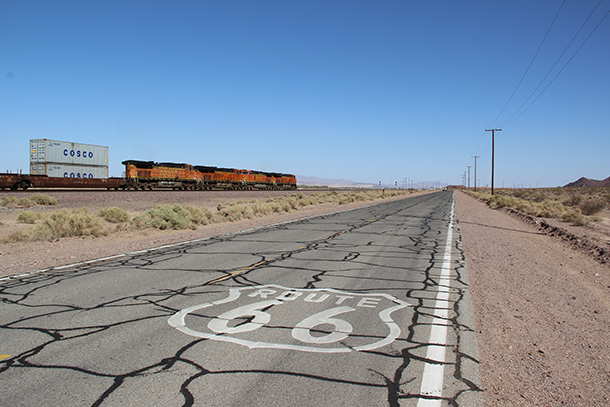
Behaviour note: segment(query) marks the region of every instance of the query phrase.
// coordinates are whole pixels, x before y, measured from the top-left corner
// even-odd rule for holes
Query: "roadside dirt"
[[[572,249],[560,240],[543,234],[536,224],[528,223],[504,210],[491,210],[483,203],[460,192],[455,192],[459,224],[461,229],[475,312],[480,358],[481,380],[487,406],[610,406],[610,271],[610,267],[595,261],[590,254]],[[194,231],[126,231],[99,238],[72,238],[49,242],[0,244],[0,275],[9,275],[59,266],[189,240],[320,214],[373,204],[365,202],[344,205],[328,204],[301,208],[297,211],[240,222],[209,225]],[[59,206],[34,209],[39,211],[84,207],[92,211],[111,206],[118,206],[134,214],[163,203],[204,206],[215,209],[217,205],[237,200],[261,199],[286,193],[252,192],[237,193],[227,192],[202,193],[185,191],[176,193],[142,191],[127,193],[58,192]],[[0,214],[0,238],[24,226],[15,222],[18,210],[1,209]]]
[[[538,226],[521,221],[504,210],[491,210],[483,203],[460,192],[456,192],[456,200],[473,299],[481,364],[480,368],[486,406],[610,406],[610,268],[595,261],[590,255],[570,248],[559,240],[538,231]]]

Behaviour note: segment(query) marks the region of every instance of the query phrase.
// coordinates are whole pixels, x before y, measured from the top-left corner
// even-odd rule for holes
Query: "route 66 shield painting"
[[[193,306],[179,311],[167,320],[169,325],[191,336],[242,345],[251,348],[272,348],[329,353],[373,350],[391,344],[401,333],[400,327],[392,318],[392,313],[410,305],[386,293],[355,293],[326,288],[314,289],[303,289],[289,288],[276,285],[264,285],[230,289],[226,298]]]

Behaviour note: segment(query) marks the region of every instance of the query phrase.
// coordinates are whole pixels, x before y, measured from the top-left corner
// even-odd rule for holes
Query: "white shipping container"
[[[30,173],[33,175],[46,175],[50,177],[73,178],[90,178],[103,179],[108,178],[108,166],[91,166],[75,165],[56,163],[30,163]]]
[[[76,164],[94,166],[108,166],[108,147],[77,143],[59,141],[44,139],[35,139],[30,141],[30,163],[49,163]]]

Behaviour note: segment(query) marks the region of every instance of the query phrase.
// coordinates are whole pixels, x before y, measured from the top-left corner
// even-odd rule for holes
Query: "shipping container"
[[[50,177],[73,178],[86,178],[103,179],[108,178],[108,166],[95,166],[75,165],[56,163],[30,163],[30,173],[33,175],[46,175]]]
[[[92,166],[108,166],[108,147],[77,143],[59,141],[44,139],[35,139],[30,141],[30,163],[47,163],[74,164]]]

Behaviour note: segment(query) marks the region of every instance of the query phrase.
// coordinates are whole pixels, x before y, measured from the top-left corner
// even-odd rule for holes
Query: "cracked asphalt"
[[[0,281],[0,405],[183,406],[283,406],[287,405],[378,406],[482,406],[473,313],[459,225],[452,192],[440,192],[156,249],[96,264]]]

